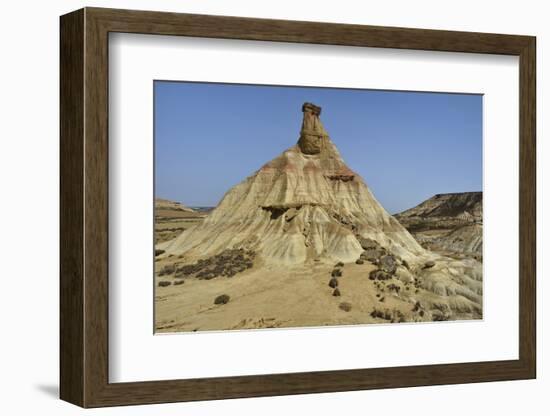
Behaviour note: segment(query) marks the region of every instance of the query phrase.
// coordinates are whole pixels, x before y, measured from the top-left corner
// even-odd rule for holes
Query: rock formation
[[[265,262],[280,264],[301,264],[311,261],[334,261],[355,262],[363,251],[361,239],[371,239],[403,259],[412,258],[423,253],[423,249],[395,218],[388,214],[374,197],[362,178],[347,166],[324,128],[320,118],[321,108],[311,103],[305,103],[302,108],[303,120],[299,138],[297,144],[263,166],[255,173],[227,192],[216,209],[212,211],[203,223],[184,232],[166,247],[167,254],[185,254],[191,257],[213,255],[228,248],[254,250]]]
[[[458,193],[438,194],[416,206],[394,216],[403,224],[423,246],[429,249],[445,253],[473,254],[479,257],[482,255],[482,192],[466,192]]]
[[[399,322],[440,321],[463,319],[480,319],[483,315],[483,286],[482,263],[474,256],[452,256],[443,251],[435,252],[423,248],[403,226],[378,203],[361,177],[346,165],[320,121],[321,107],[306,102],[302,107],[303,120],[297,144],[283,152],[226,193],[219,205],[201,221],[189,227],[187,222],[180,222],[185,230],[172,239],[156,245],[155,269],[156,273],[155,328],[161,332],[287,327]],[[441,196],[410,211],[415,215],[402,213],[401,220],[411,219],[413,225],[429,219],[434,224],[462,224],[482,230],[475,218],[481,218],[481,200],[480,196]],[[444,234],[452,231],[456,234],[448,243],[448,251],[456,250],[464,231],[452,229],[439,230]],[[477,251],[477,242],[473,241],[468,247]]]
[[[181,203],[165,199],[159,198],[155,198],[155,210],[161,210],[172,211],[196,212],[194,210],[188,207]]]

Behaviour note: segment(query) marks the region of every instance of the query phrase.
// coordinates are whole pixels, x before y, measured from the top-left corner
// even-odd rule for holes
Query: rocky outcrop
[[[242,248],[255,251],[266,263],[289,264],[298,264],[310,261],[334,261],[355,262],[363,251],[360,240],[368,238],[402,258],[412,258],[425,252],[414,239],[377,201],[361,177],[354,172],[346,165],[322,124],[320,118],[321,108],[311,103],[305,103],[302,108],[303,120],[298,143],[264,165],[255,173],[227,192],[218,206],[200,225],[187,230],[165,247],[167,255],[210,256],[226,249]]]
[[[319,154],[327,144],[328,136],[327,132],[324,129],[320,121],[321,108],[311,103],[304,103],[302,107],[303,119],[298,145],[302,153],[310,155]]]
[[[427,200],[412,208],[395,215],[400,222],[408,222],[412,223],[417,222],[421,224],[429,224],[430,219],[440,221],[444,219],[468,222],[482,221],[482,192],[464,192],[458,193],[437,194]]]
[[[181,203],[165,199],[159,198],[155,198],[155,210],[160,211],[164,210],[169,211],[195,212],[194,210],[188,207]]]
[[[418,242],[428,249],[445,253],[471,255],[481,259],[482,251],[482,192],[466,192],[461,193],[438,194],[415,207],[395,215],[395,218],[411,232]]]

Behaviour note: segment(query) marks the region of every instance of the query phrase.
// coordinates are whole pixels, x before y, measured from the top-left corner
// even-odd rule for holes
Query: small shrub
[[[164,251],[166,250],[157,249],[155,249],[155,256],[158,256],[166,252]]]
[[[332,296],[338,297],[341,296],[340,290],[337,288],[333,291]]]
[[[218,305],[222,304],[226,304],[229,302],[230,298],[230,296],[226,294],[222,294],[222,295],[217,296],[214,301],[214,304]]]
[[[331,276],[334,277],[341,277],[342,275],[342,273],[341,269],[335,269],[331,272]]]
[[[159,281],[158,286],[160,287],[164,287],[169,286],[173,283],[169,281]]]
[[[344,267],[344,263],[343,262],[339,262],[334,266],[337,267]]]
[[[356,264],[360,265],[364,264],[364,260],[360,259],[357,259],[356,262]]]
[[[183,280],[176,280],[174,283],[174,285],[180,285],[185,283],[185,281]]]
[[[339,283],[337,279],[334,277],[330,279],[329,283],[329,287],[334,288],[336,288],[337,287]]]
[[[169,275],[175,272],[176,269],[174,264],[168,264],[170,265],[165,265],[161,271],[160,270],[159,276],[168,275]]]
[[[344,311],[347,312],[351,311],[352,307],[353,306],[349,303],[347,302],[343,302],[339,304],[339,308]]]

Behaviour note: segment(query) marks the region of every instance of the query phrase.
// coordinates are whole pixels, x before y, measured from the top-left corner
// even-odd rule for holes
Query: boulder
[[[222,294],[222,295],[217,296],[214,301],[214,304],[219,305],[228,303],[230,299],[230,296],[226,294]]]
[[[377,269],[378,270],[374,270],[369,273],[369,279],[372,280],[388,280],[392,278],[391,274],[383,270]]]
[[[433,261],[429,261],[424,264],[423,269],[426,269],[431,268],[435,266],[435,262]]]
[[[397,268],[397,262],[396,258],[392,255],[383,255],[379,260],[379,268],[384,271],[388,273],[393,274],[396,272]]]

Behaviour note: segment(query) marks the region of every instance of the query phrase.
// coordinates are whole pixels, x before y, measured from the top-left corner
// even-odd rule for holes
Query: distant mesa
[[[483,245],[482,225],[483,221],[483,199],[482,192],[463,192],[456,193],[437,194],[414,207],[395,215],[396,219],[401,222],[425,248],[446,254],[459,253],[474,255],[474,257],[481,258]]]
[[[321,107],[308,102],[302,105],[303,119],[297,144],[286,150],[226,193],[219,205],[197,226],[190,228],[164,247],[168,254],[186,255],[192,257],[213,255],[229,248],[239,248],[256,251],[266,263],[287,264],[301,264],[311,261],[334,261],[355,262],[363,251],[360,241],[370,238],[402,258],[414,257],[425,251],[401,224],[388,214],[375,198],[361,177],[346,165],[320,120]]]
[[[395,215],[400,219],[416,217],[429,218],[445,218],[452,217],[456,218],[461,216],[476,221],[482,221],[482,192],[462,192],[460,193],[453,193],[437,194],[414,207]]]
[[[191,208],[190,208],[179,202],[172,201],[167,199],[157,198],[155,200],[155,209],[162,210],[184,211],[185,212],[194,212],[196,211]]]

